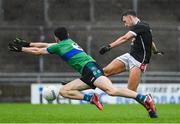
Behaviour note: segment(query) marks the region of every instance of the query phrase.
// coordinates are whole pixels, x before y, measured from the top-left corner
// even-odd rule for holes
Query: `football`
[[[49,102],[51,102],[55,100],[57,98],[58,94],[58,88],[54,86],[46,86],[48,87],[44,87],[43,90],[42,94],[45,99]]]

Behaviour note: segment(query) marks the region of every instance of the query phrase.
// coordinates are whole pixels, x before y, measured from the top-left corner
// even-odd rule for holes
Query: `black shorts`
[[[95,62],[91,62],[87,63],[83,69],[82,73],[82,77],[80,79],[85,83],[91,87],[93,89],[95,89],[96,88],[93,83],[94,83],[95,80],[99,77],[104,75],[102,68]]]

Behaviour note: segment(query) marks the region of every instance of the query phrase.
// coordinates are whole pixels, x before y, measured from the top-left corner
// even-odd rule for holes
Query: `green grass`
[[[158,112],[159,118],[154,119],[150,119],[147,115],[147,113],[144,108],[139,105],[105,105],[103,111],[100,111],[97,109],[92,105],[70,105],[66,104],[56,105],[41,105],[21,104],[0,104],[0,123],[54,123],[176,123],[180,122],[180,105],[157,105]]]

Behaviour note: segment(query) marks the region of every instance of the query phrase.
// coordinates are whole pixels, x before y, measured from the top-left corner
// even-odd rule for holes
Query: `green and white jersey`
[[[54,54],[58,55],[64,60],[72,67],[80,73],[82,74],[83,69],[85,65],[89,62],[95,62],[95,61],[91,56],[87,55],[81,47],[76,43],[72,40],[71,39],[68,39],[61,41],[56,44],[53,45],[47,48],[47,50],[50,54]]]

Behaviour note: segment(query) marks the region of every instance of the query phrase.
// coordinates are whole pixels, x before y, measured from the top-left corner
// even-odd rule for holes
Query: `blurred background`
[[[57,83],[66,82],[76,78],[79,76],[74,70],[69,67],[57,56],[36,56],[18,53],[9,52],[7,48],[8,42],[13,40],[16,37],[24,38],[25,40],[37,42],[37,41],[50,42],[53,40],[53,30],[59,26],[64,26],[68,28],[71,38],[78,42],[88,54],[92,55],[102,67],[108,64],[114,58],[130,50],[130,42],[123,45],[102,56],[98,52],[98,50],[101,46],[109,43],[116,39],[127,31],[123,26],[120,20],[122,12],[129,9],[132,9],[136,11],[140,19],[146,21],[151,25],[153,33],[153,38],[158,48],[166,53],[164,56],[153,55],[150,63],[145,74],[143,76],[141,83],[180,83],[180,8],[180,0],[0,0],[0,78],[0,102],[30,102],[31,96],[31,91],[30,87],[32,83]],[[111,78],[114,83],[127,83],[128,71],[119,75],[113,76]]]

